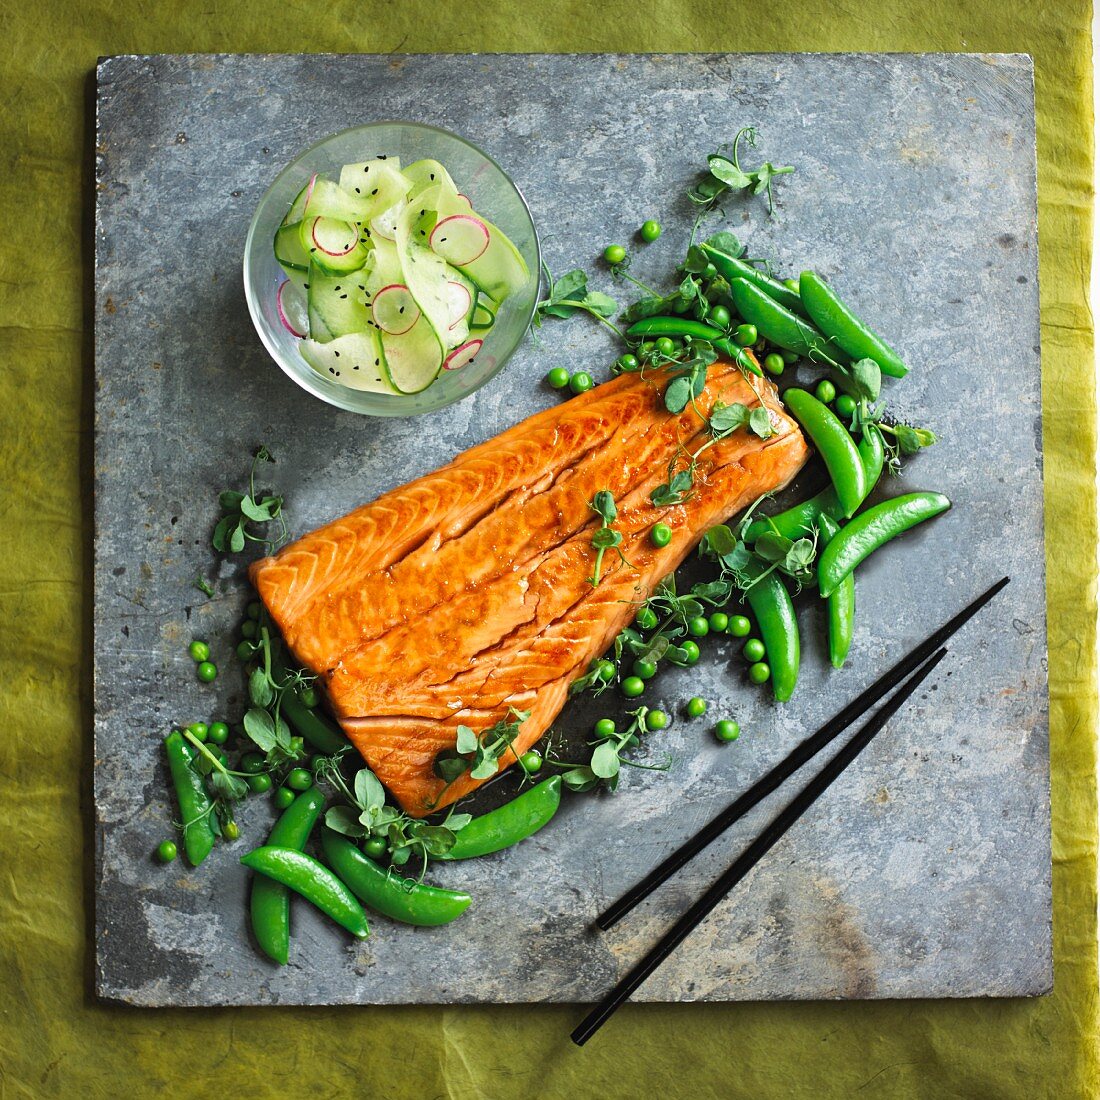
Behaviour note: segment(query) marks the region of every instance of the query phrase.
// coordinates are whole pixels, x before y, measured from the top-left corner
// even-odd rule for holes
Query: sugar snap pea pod
[[[326,827],[322,832],[322,847],[326,858],[338,875],[364,905],[396,921],[422,927],[440,926],[455,920],[468,908],[472,900],[469,894],[434,887],[405,878],[395,871],[390,872],[365,855],[352,842]]]
[[[754,284],[743,279],[734,279],[730,284],[730,294],[738,313],[749,323],[755,325],[759,334],[771,343],[818,363],[833,366],[847,361],[836,346],[832,345],[818,329],[767,295]]]
[[[359,938],[366,938],[369,932],[366,916],[352,892],[329,868],[302,852],[292,848],[266,845],[252,850],[241,858],[241,863],[253,870],[271,878],[304,897],[337,923]]]
[[[714,347],[736,365],[758,376],[763,376],[763,370],[751,350],[734,344],[730,339],[723,337],[712,341]]]
[[[862,513],[845,526],[825,548],[818,560],[819,591],[822,597],[829,597],[845,578],[872,552],[893,538],[916,525],[940,514],[950,508],[951,503],[945,495],[933,492],[916,492],[882,502]]]
[[[508,803],[474,819],[458,832],[455,844],[443,858],[450,860],[462,859],[485,855],[505,849],[532,835],[548,823],[557,810],[560,802],[562,781],[561,776],[556,775],[537,784]]]
[[[800,297],[807,313],[823,334],[830,338],[848,355],[855,360],[866,358],[874,360],[884,374],[899,378],[908,374],[908,369],[897,354],[884,340],[871,330],[844,304],[827,283],[812,271],[803,271],[799,279]]]
[[[290,900],[287,887],[265,875],[256,875],[252,884],[250,902],[251,923],[256,940],[265,953],[276,962],[286,966],[288,959],[290,923]],[[315,785],[298,795],[275,823],[268,838],[267,845],[302,850],[319,817],[325,801],[323,792]]]
[[[723,331],[715,326],[689,318],[670,316],[655,316],[642,319],[631,325],[626,331],[627,338],[643,338],[657,336],[690,336],[696,339],[713,340],[722,337]]]
[[[862,458],[848,430],[830,409],[807,391],[796,388],[788,388],[783,395],[786,406],[810,437],[825,463],[838,498],[844,510],[843,514],[850,517],[859,507],[868,492],[867,475]]]
[[[751,577],[755,575],[759,577],[745,592],[745,598],[753,612],[765,647],[767,662],[770,666],[773,693],[776,700],[782,702],[789,700],[796,686],[800,662],[800,638],[794,608],[786,586],[775,569],[765,574],[765,567],[754,562],[746,570]]]
[[[796,314],[805,315],[805,308],[798,293],[754,266],[739,258],[735,257],[708,243],[700,246],[707,258],[714,266],[718,273],[731,283],[737,278],[750,282],[767,295]]]
[[[833,487],[829,485],[812,497],[773,516],[763,517],[752,522],[747,529],[745,536],[747,542],[753,542],[766,531],[775,531],[793,540],[808,535],[813,527],[819,526],[820,517],[826,516],[836,521],[844,518],[844,509]],[[865,468],[868,495],[878,481],[882,472],[885,454],[881,433],[875,425],[867,424],[864,429],[860,442],[857,447]]]
[[[838,669],[843,667],[851,645],[854,627],[855,595],[854,572],[848,574],[827,599],[829,651],[832,665]],[[826,546],[839,533],[839,527],[833,519],[823,515],[820,519],[820,532],[822,544]]]
[[[191,765],[196,752],[179,731],[174,729],[164,740],[165,750],[182,823],[184,850],[188,860],[193,866],[197,866],[211,853],[216,837],[211,820],[213,808],[203,777]]]
[[[303,704],[294,689],[282,693],[280,700],[280,712],[290,726],[316,751],[328,755],[333,754],[348,746],[348,741],[338,729],[317,712]],[[272,659],[272,676],[278,682],[284,682],[288,673],[285,666],[277,659]]]

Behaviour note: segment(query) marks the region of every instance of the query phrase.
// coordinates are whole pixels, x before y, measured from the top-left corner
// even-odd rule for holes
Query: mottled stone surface
[[[1014,576],[1010,591],[959,636],[931,684],[638,995],[653,1000],[1021,995],[1045,992],[1051,983],[1049,812],[1032,68],[1024,56],[699,56],[241,57],[111,58],[100,66],[97,254],[96,659],[97,965],[100,994],[138,1004],[585,1001],[600,995],[782,804],[775,796],[609,935],[587,931],[595,913],[937,624],[1005,571]],[[239,714],[242,694],[231,667],[232,628],[245,597],[236,568],[224,566],[217,598],[207,601],[189,586],[208,562],[216,489],[239,482],[250,446],[270,442],[295,531],[304,531],[557,400],[537,382],[551,364],[602,370],[612,353],[603,333],[581,319],[546,327],[478,397],[420,419],[377,421],[339,412],[306,397],[266,358],[245,311],[239,265],[250,212],[280,167],[320,135],[380,116],[430,120],[470,137],[504,164],[531,203],[551,268],[593,263],[598,248],[657,215],[666,234],[636,255],[635,274],[663,282],[680,253],[693,210],[682,196],[704,154],[746,122],[762,128],[761,157],[798,166],[780,185],[780,216],[770,221],[760,200],[730,202],[726,217],[756,255],[774,256],[786,274],[814,265],[903,350],[915,371],[889,394],[893,410],[936,429],[943,441],[878,493],[933,486],[953,497],[955,510],[872,559],[859,573],[859,620],[849,668],[834,673],[823,658],[823,615],[811,599],[801,607],[805,668],[795,701],[781,708],[746,683],[732,641],[709,644],[695,670],[662,673],[646,697],[672,711],[697,692],[745,730],[735,746],[718,746],[702,723],[677,719],[639,759],[674,758],[669,773],[629,770],[615,797],[573,797],[539,837],[499,856],[432,870],[433,881],[469,888],[477,902],[467,917],[445,930],[412,930],[377,918],[370,941],[356,945],[304,905],[296,905],[291,966],[270,967],[249,942],[241,851],[264,836],[272,815],[267,799],[251,800],[240,814],[243,838],[196,870],[155,867],[149,855],[173,816],[159,740],[172,722]],[[193,635],[209,638],[225,673],[212,688],[198,685],[184,646]],[[568,707],[557,728],[577,744],[608,698]]]

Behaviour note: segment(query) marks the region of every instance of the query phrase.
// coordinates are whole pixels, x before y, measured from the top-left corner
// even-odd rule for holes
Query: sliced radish
[[[370,223],[371,232],[389,241],[394,241],[396,237],[396,228],[397,222],[406,204],[403,199],[383,213],[373,218]]]
[[[449,329],[453,330],[462,323],[469,314],[472,304],[472,297],[467,287],[461,283],[451,280],[446,284],[446,292],[449,322]]]
[[[483,345],[483,341],[479,339],[474,339],[463,344],[449,354],[443,363],[443,370],[457,370],[469,364],[475,357]]]
[[[310,233],[314,245],[322,252],[329,256],[345,256],[356,248],[359,243],[358,231],[354,225],[335,219],[318,217],[313,220]]]
[[[383,332],[392,335],[401,335],[411,330],[420,318],[421,312],[407,286],[400,284],[391,284],[379,290],[373,299],[372,308],[374,321]]]
[[[308,335],[308,316],[306,300],[302,288],[288,280],[280,284],[277,292],[276,301],[279,318],[286,329],[298,339],[305,339]]]
[[[482,221],[471,215],[453,215],[438,222],[432,232],[430,239],[431,249],[452,265],[460,266],[472,263],[486,251],[490,242],[490,235],[487,227]]]

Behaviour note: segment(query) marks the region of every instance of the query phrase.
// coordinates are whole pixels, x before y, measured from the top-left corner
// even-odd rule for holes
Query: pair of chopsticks
[[[610,1017],[749,872],[884,727],[948,653],[942,644],[1010,582],[1004,576],[925,640],[700,830],[598,917],[595,927],[606,931],[769,794],[899,685],[903,685],[772,821],[754,841],[595,1008],[570,1035],[575,1044],[583,1046]]]

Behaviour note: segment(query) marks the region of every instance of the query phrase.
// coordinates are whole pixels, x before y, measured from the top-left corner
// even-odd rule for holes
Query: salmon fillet
[[[509,716],[509,708],[530,711],[513,745],[518,755],[542,738],[566,702],[569,686],[607,648],[661,579],[680,564],[709,527],[725,520],[764,493],[786,486],[808,458],[808,446],[767,380],[748,381],[731,363],[712,365],[707,387],[696,406],[677,416],[665,411],[662,395],[667,381],[628,373],[530,418],[458,456],[452,462],[303,537],[250,569],[251,579],[294,658],[319,677],[330,707],[353,744],[408,814],[421,817],[460,799],[485,781],[464,776],[448,785],[433,773],[439,751],[454,748],[460,723],[480,731]],[[669,462],[681,461],[707,439],[703,419],[717,400],[767,406],[776,433],[764,441],[742,428],[701,455],[691,496],[679,506],[657,508],[649,501],[650,490],[667,479]],[[591,585],[595,552],[590,541],[599,522],[588,503],[604,488],[616,499],[625,564],[613,550],[605,554],[600,584]],[[663,549],[652,545],[647,532],[660,519],[672,526],[673,538]]]

